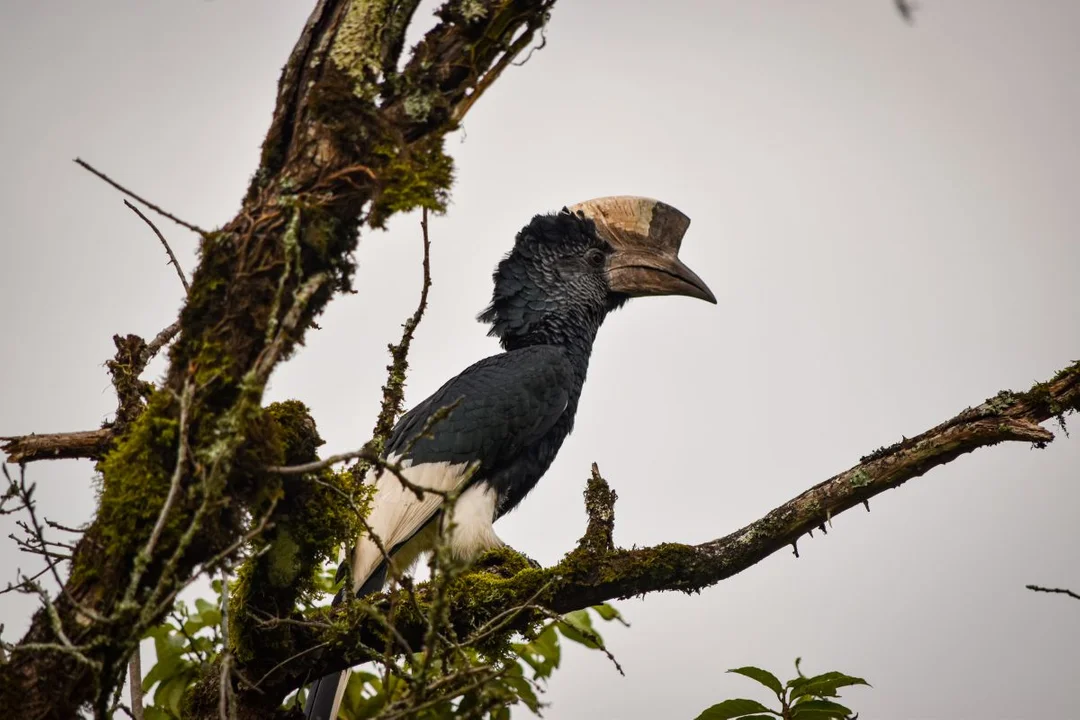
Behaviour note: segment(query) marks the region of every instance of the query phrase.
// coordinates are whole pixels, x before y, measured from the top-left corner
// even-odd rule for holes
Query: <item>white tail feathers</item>
[[[444,498],[439,494],[457,490],[468,477],[468,463],[435,462],[412,465],[407,460],[402,465],[401,474],[414,486],[436,491],[419,497],[387,469],[375,480],[376,490],[367,520],[373,534],[377,536],[399,571],[406,572],[420,555],[434,545],[438,529],[430,520],[441,507]],[[481,552],[502,545],[492,527],[497,499],[494,489],[482,482],[468,488],[458,498],[452,515],[453,529],[450,538],[452,553],[468,561]],[[355,545],[352,561],[352,589],[355,594],[384,560],[383,550],[365,533]],[[386,461],[392,465],[398,462],[397,456],[390,455]],[[365,481],[370,483],[374,477],[374,470],[370,470]]]

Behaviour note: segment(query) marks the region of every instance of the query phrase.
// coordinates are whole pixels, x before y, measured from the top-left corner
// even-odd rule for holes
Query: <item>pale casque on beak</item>
[[[704,281],[677,257],[682,239],[690,223],[690,218],[675,208],[655,199],[632,196],[610,196],[581,202],[568,208],[572,213],[580,213],[594,222],[598,235],[611,244],[615,251],[609,259],[608,276],[610,290],[634,297],[643,296],[680,295],[697,298],[714,304],[718,301]]]

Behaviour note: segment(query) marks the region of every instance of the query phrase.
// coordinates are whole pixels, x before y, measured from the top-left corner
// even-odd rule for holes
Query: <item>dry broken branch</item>
[[[7,456],[7,462],[20,464],[49,459],[99,458],[104,452],[112,436],[112,431],[108,427],[96,430],[48,434],[36,434],[0,438],[0,448]]]

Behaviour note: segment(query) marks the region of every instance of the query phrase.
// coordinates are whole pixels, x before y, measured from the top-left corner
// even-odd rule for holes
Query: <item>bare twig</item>
[[[393,429],[396,419],[401,413],[404,400],[404,384],[408,369],[408,355],[413,338],[426,310],[431,282],[430,250],[431,246],[429,233],[428,212],[426,207],[422,209],[421,224],[423,249],[422,272],[422,284],[419,301],[416,309],[403,325],[402,337],[398,343],[390,345],[391,365],[387,367],[388,374],[387,381],[383,388],[383,400],[373,433],[374,449],[381,453]]]
[[[142,685],[141,648],[136,642],[129,665],[129,678],[131,710],[131,714],[134,720],[144,720],[144,703]]]
[[[301,317],[315,293],[330,280],[326,273],[319,273],[309,278],[296,292],[293,303],[277,330],[272,339],[257,359],[251,372],[254,380],[261,385],[265,383],[289,341],[289,337],[297,327]]]
[[[186,470],[189,451],[187,437],[189,411],[194,388],[190,381],[184,388],[179,398],[180,408],[180,415],[178,427],[178,446],[176,462],[169,489],[152,531],[145,546],[136,559],[126,596],[129,602],[133,600],[145,569],[154,557],[155,550],[180,491],[183,478]]]
[[[1031,591],[1055,594],[1063,594],[1074,599],[1080,600],[1080,594],[1077,593],[1069,589],[1063,588],[1050,588],[1034,585],[1026,585],[1025,587]]]
[[[390,463],[380,456],[373,453],[369,447],[374,443],[370,441],[360,450],[339,454],[322,460],[291,466],[266,466],[265,472],[282,475],[295,475],[316,472],[337,463],[351,459],[360,459],[374,467],[380,472],[389,470],[404,487],[413,493],[420,500],[425,493],[437,495],[444,498],[449,496],[451,492],[417,485],[408,479],[404,473],[405,468],[399,463]],[[450,405],[440,408],[430,416],[419,432],[406,445],[403,455],[407,455],[418,440],[428,434],[434,426],[446,418],[459,403],[460,399]]]
[[[82,616],[79,620],[103,623],[108,622],[101,615],[80,603],[74,598],[61,580],[56,561],[70,559],[70,556],[52,552],[48,548],[51,543],[44,538],[44,530],[38,519],[33,495],[36,485],[26,483],[25,466],[20,465],[19,480],[13,480],[5,464],[0,469],[9,486],[8,492],[14,494],[18,497],[29,520],[29,525],[20,522],[21,526],[28,535],[29,541],[24,541],[10,535],[23,550],[41,555],[45,560],[47,569],[64,597],[71,605],[75,612]],[[39,595],[49,608],[53,607],[51,600],[35,581],[24,577],[19,584]],[[64,640],[64,645],[70,648],[72,644],[64,636],[58,616],[53,631]]]
[[[208,235],[208,232],[171,214],[160,207],[150,202],[121,185],[80,158],[76,158],[74,162],[104,181],[116,189],[141,203],[158,214],[202,236]]]
[[[48,567],[44,567],[35,574],[15,584],[9,583],[7,587],[0,591],[0,595],[15,591],[18,592],[29,590],[34,582],[50,571]]]
[[[179,333],[181,325],[179,319],[159,332],[151,342],[147,344],[142,356],[142,363],[144,367],[159,351]]]
[[[133,204],[129,201],[125,199],[124,204],[141,218],[152,230],[156,235],[166,251],[169,258],[169,262],[174,268],[184,288],[186,293],[190,291],[190,287],[187,279],[173,251],[164,236],[152,221]]]
[[[321,460],[290,466],[269,466],[265,468],[266,473],[281,475],[298,475],[316,472],[328,468],[333,465],[355,459],[364,459],[370,462],[376,462],[380,459],[362,447],[361,449],[333,455]]]
[[[283,660],[266,672],[259,680],[254,683],[252,687],[257,688],[268,678],[278,670],[284,667],[290,663],[308,654],[320,650],[328,644],[324,642],[316,644],[297,653]]]
[[[220,720],[230,720],[236,716],[235,697],[231,682],[231,671],[234,660],[230,643],[228,627],[229,620],[228,609],[229,603],[228,580],[228,574],[223,572],[221,578],[221,622],[222,654],[220,684],[219,713]]]
[[[546,47],[547,40],[546,31],[546,24],[540,26],[539,30],[541,40],[539,44],[529,49],[529,50],[525,57],[519,61],[513,62],[512,65],[516,67],[524,66],[531,58],[535,52],[542,50]]]

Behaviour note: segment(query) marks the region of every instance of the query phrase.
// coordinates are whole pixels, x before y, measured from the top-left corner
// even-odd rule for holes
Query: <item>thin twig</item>
[[[363,449],[338,454],[316,461],[290,466],[268,466],[264,469],[267,473],[288,476],[317,472],[338,463],[354,459],[364,459],[370,461],[375,461],[379,459],[367,450]]]
[[[133,204],[129,201],[125,199],[124,204],[141,218],[152,230],[158,238],[166,251],[169,258],[169,263],[174,267],[186,293],[190,293],[190,287],[187,279],[172,249],[164,236],[152,221]]]
[[[46,566],[32,576],[16,584],[11,584],[10,581],[6,588],[0,591],[0,595],[2,595],[14,591],[22,591],[26,590],[37,580],[45,574],[49,572],[49,568]]]
[[[134,720],[144,720],[144,704],[142,686],[141,663],[141,649],[139,643],[136,642],[129,665],[129,677],[131,708],[131,713]]]
[[[427,208],[423,208],[421,218],[422,241],[423,245],[422,276],[422,285],[419,301],[416,309],[403,325],[403,331],[399,343],[389,346],[392,363],[388,370],[387,382],[382,389],[383,399],[373,432],[372,442],[376,451],[381,452],[390,437],[397,419],[401,413],[404,400],[404,384],[408,369],[408,356],[413,338],[426,310],[431,282],[430,252],[431,244],[430,240]]]
[[[181,326],[180,321],[177,320],[159,332],[151,342],[147,344],[140,358],[141,363],[144,367],[157,353],[179,333]]]
[[[307,305],[316,292],[330,280],[329,275],[324,272],[314,274],[296,291],[293,304],[289,309],[273,337],[256,360],[250,374],[253,380],[260,385],[265,384],[270,374],[284,350],[290,334],[295,330]]]
[[[94,622],[108,622],[100,614],[84,606],[75,599],[61,579],[56,564],[56,560],[70,559],[70,557],[50,552],[47,548],[48,544],[44,537],[44,531],[37,517],[32,495],[36,485],[26,485],[25,466],[20,465],[19,482],[15,483],[4,464],[1,470],[11,489],[16,492],[30,520],[31,526],[22,525],[29,534],[39,545],[39,552],[45,559],[49,573],[60,589],[62,594],[77,613]],[[48,595],[33,581],[28,581],[24,578],[23,582],[32,590],[41,596],[47,607],[53,607]],[[20,549],[30,549],[30,545],[11,536],[20,545]],[[58,616],[54,629],[59,635],[63,635]],[[70,646],[70,642],[65,643]]]
[[[178,429],[179,437],[176,463],[168,492],[162,508],[158,516],[154,527],[142,554],[148,563],[153,556],[153,553],[164,529],[173,506],[179,493],[181,484],[187,464],[188,445],[186,436],[190,403],[193,395],[193,387],[189,382],[182,390],[180,398],[180,413]]]
[[[1038,592],[1057,594],[1063,594],[1074,599],[1080,600],[1080,594],[1065,588],[1050,588],[1034,585],[1026,585],[1025,587],[1030,590]]]
[[[131,191],[84,161],[80,158],[76,158],[74,162],[121,192],[138,201],[160,215],[202,236],[208,236],[208,232],[175,216]]]
[[[315,651],[327,646],[328,642],[321,642],[305,649],[289,657],[275,665],[260,678],[252,687],[257,689],[263,682],[275,672],[289,663],[307,654]]]
[[[233,662],[233,656],[231,651],[228,627],[229,620],[228,607],[229,603],[228,582],[228,573],[223,571],[221,578],[221,631],[223,659],[221,665],[219,709],[220,720],[229,720],[235,717],[235,698],[231,684],[231,670]]]
[[[522,60],[512,63],[513,66],[518,67],[524,66],[531,58],[535,52],[542,50],[546,47],[547,42],[546,31],[546,25],[541,25],[539,29],[541,40],[539,44],[529,49],[528,53]]]

